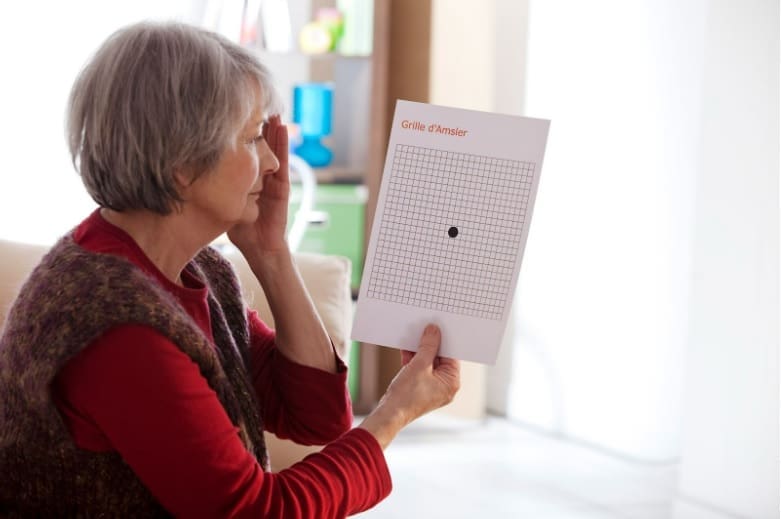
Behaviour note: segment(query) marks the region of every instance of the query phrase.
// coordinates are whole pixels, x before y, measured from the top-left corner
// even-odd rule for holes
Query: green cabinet
[[[367,188],[359,184],[319,184],[316,189],[313,207],[307,219],[308,223],[298,251],[303,252],[312,252],[345,256],[352,261],[352,277],[351,284],[354,296],[357,292],[360,284],[363,264],[365,207],[367,198]],[[300,185],[294,184],[292,188],[289,215],[289,226],[293,224],[293,219],[300,206],[301,194]]]
[[[368,192],[365,186],[358,184],[319,184],[316,190],[313,207],[309,214],[308,223],[298,250],[302,252],[312,252],[344,256],[350,259],[352,264],[352,273],[351,286],[354,300],[357,296],[362,276],[364,245],[365,208]],[[360,353],[359,345],[353,340],[347,362],[349,366],[348,385],[350,393],[355,402],[358,398]],[[292,226],[294,217],[300,206],[301,194],[301,185],[292,185],[288,227]]]

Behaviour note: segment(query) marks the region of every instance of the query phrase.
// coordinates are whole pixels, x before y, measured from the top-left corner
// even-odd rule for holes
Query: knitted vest
[[[87,252],[66,235],[51,249],[31,274],[10,311],[0,342],[0,515],[60,517],[81,516],[163,516],[167,514],[116,452],[98,453],[77,448],[50,396],[50,386],[55,376],[68,360],[113,326],[130,323],[150,326],[165,336],[194,361],[235,424],[245,446],[268,471],[268,464],[257,400],[248,376],[248,325],[238,283],[228,262],[212,249],[206,248],[185,268],[206,284],[216,350],[175,298],[140,269],[119,256]]]

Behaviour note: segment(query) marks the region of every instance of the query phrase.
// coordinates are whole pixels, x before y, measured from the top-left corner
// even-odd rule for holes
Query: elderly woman
[[[56,244],[29,277],[11,311],[0,344],[0,516],[133,515],[143,517],[170,514],[187,517],[343,517],[372,507],[392,490],[383,450],[401,428],[417,417],[451,400],[458,386],[459,369],[456,361],[437,357],[439,331],[431,325],[423,333],[417,354],[404,353],[403,366],[376,410],[353,430],[345,366],[336,354],[296,270],[284,238],[289,192],[287,130],[274,113],[276,98],[267,70],[247,51],[214,34],[185,25],[144,23],[123,29],[109,38],[76,80],[69,102],[68,135],[75,166],[99,208]],[[207,245],[225,231],[248,262],[266,292],[278,328],[271,330],[242,302],[237,281],[227,261]],[[269,473],[263,430],[304,443],[328,444],[321,452],[278,474]]]

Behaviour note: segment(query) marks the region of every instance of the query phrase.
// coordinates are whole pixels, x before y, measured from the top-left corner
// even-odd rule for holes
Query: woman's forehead
[[[248,104],[245,108],[245,127],[251,128],[255,128],[263,122],[267,116],[267,109],[260,85],[255,81],[251,81],[250,84],[249,89],[251,93],[246,99]]]

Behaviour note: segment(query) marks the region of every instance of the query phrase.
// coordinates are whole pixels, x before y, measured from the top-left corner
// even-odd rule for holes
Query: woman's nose
[[[276,172],[280,166],[279,160],[270,148],[265,140],[261,141],[260,160],[260,174],[270,174]]]

